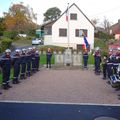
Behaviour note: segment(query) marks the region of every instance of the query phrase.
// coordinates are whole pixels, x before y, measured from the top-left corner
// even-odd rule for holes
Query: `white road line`
[[[3,103],[1,102],[6,103],[28,103],[41,104],[51,104],[55,105],[53,104],[64,105],[91,105],[104,106],[120,106],[120,104],[104,104],[90,103],[76,103],[62,102],[45,102],[39,101],[41,102],[35,101],[18,101],[4,100],[0,100],[0,103]]]

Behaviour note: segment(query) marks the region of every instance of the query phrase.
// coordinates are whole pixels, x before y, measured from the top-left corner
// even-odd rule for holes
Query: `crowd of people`
[[[12,83],[14,84],[18,84],[21,82],[18,80],[23,79],[27,79],[25,78],[29,77],[38,71],[39,71],[40,62],[40,58],[39,51],[35,48],[37,47],[31,47],[27,49],[21,49],[23,50],[18,49],[17,48],[13,54],[11,54],[11,50],[10,49],[6,49],[5,52],[6,53],[2,55],[0,59],[0,66],[2,74],[2,88],[5,90],[7,90],[12,87],[10,84],[10,77],[11,71],[11,67],[13,67],[13,76]],[[50,48],[49,47],[46,53],[46,66],[47,68],[51,68],[51,61],[52,53]],[[2,94],[1,91],[0,94]]]
[[[18,84],[20,83],[19,79],[26,79],[26,77],[30,77],[31,75],[37,71],[39,71],[39,62],[40,58],[38,50],[37,51],[35,47],[31,47],[27,49],[21,49],[23,50],[18,49],[17,48],[12,56],[11,54],[11,50],[6,48],[5,53],[0,59],[0,64],[2,75],[2,88],[5,90],[7,90],[12,87],[10,84],[10,79],[11,67],[13,67],[13,78],[12,83],[14,84]]]
[[[102,71],[103,79],[108,81],[106,82],[109,84],[118,91],[119,89],[120,91],[120,48],[119,48],[115,51],[111,49],[109,50],[108,55],[103,55],[105,56],[101,57],[101,51],[99,47],[96,47],[94,53],[93,52],[94,60],[94,69],[95,67],[94,71],[96,75],[100,75]],[[83,68],[88,68],[88,61],[89,55],[87,50],[84,50],[83,55]],[[118,95],[119,96],[120,98],[120,95]]]

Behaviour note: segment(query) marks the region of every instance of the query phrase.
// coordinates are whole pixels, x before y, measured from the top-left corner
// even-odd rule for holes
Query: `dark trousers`
[[[14,65],[14,73],[13,82],[17,82],[18,80],[19,75],[20,71],[20,65],[16,65],[15,67]]]
[[[36,64],[35,60],[32,60],[32,73],[35,73],[36,71]]]
[[[39,68],[39,60],[37,60],[36,63],[36,69],[38,72]]]
[[[47,69],[48,67],[51,68],[51,59],[47,59],[46,65],[47,63]]]
[[[31,62],[29,62],[31,61],[27,62],[27,74],[30,75],[31,73]]]
[[[118,65],[113,65],[114,74],[117,75],[117,71]]]
[[[88,59],[84,59],[83,61],[84,63],[84,68],[87,68]]]
[[[103,78],[106,78],[107,72],[107,65],[105,64],[103,64]]]
[[[26,63],[22,63],[21,66],[21,76],[20,74],[21,79],[25,78],[26,72]]]
[[[95,73],[100,73],[100,63],[101,62],[97,61],[95,63]]]
[[[10,77],[10,69],[8,68],[4,68],[6,69],[2,69],[2,72],[3,76],[2,74],[3,79],[3,83],[2,81],[3,86],[5,86],[9,84],[10,80],[9,81]]]
[[[111,78],[109,77],[113,75],[113,70],[111,65],[107,65],[107,68],[108,78]]]

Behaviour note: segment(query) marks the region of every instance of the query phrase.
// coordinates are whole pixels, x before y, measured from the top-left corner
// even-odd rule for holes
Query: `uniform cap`
[[[10,49],[6,49],[5,51],[6,53],[10,53],[12,51]]]
[[[39,53],[38,49],[36,52],[37,53]]]
[[[98,47],[96,47],[96,50],[100,50],[100,48]]]
[[[114,50],[110,49],[109,51],[112,52]]]
[[[16,49],[15,52],[21,52],[21,50],[20,49]]]
[[[24,49],[23,47],[22,51],[26,51],[25,47]]]

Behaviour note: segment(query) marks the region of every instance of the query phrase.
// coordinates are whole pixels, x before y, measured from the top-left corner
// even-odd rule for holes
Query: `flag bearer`
[[[88,57],[88,52],[85,48],[83,55],[84,68],[87,68],[88,61],[89,55]]]

